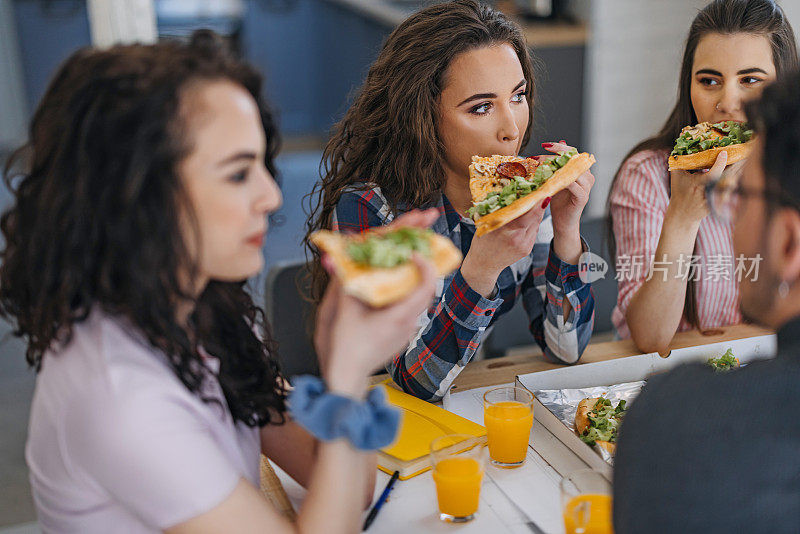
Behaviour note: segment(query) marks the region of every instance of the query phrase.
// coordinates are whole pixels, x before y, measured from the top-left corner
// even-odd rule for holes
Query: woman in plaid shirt
[[[483,237],[474,237],[475,223],[464,214],[471,204],[467,170],[473,155],[517,154],[529,139],[534,85],[529,53],[519,28],[500,13],[470,0],[433,5],[409,17],[390,35],[351,108],[337,127],[324,152],[325,176],[313,194],[317,196],[308,225],[309,233],[323,227],[352,233],[387,224],[398,214],[417,208],[430,208],[438,214],[432,230],[451,239],[465,255],[461,269],[439,281],[434,301],[419,321],[419,331],[388,367],[394,379],[404,390],[426,400],[439,400],[476,351],[487,330],[520,299],[529,316],[531,332],[550,361],[575,364],[588,343],[592,331],[594,303],[590,285],[579,280],[577,262],[586,247],[579,235],[579,220],[595,178],[587,172],[568,188],[505,226]],[[314,297],[318,299],[327,281],[316,250],[312,268]]]

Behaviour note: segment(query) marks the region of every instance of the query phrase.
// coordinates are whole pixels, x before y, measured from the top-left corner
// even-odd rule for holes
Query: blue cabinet
[[[342,7],[320,0],[291,0],[279,2],[264,0],[247,0],[242,30],[242,51],[246,58],[254,63],[265,75],[267,96],[279,112],[281,131],[287,135],[325,135],[346,109],[350,93],[359,86],[383,39],[391,29],[378,26],[370,20]]]
[[[44,93],[51,78],[58,67],[75,49],[91,44],[90,30],[85,0],[14,0],[13,7],[19,41],[25,87],[30,114]]]
[[[265,73],[267,80],[267,95],[280,112],[282,132],[287,135],[326,135],[332,125],[341,118],[393,27],[385,22],[332,1],[318,0],[287,0],[280,2],[261,0],[248,0],[242,35],[243,54]],[[541,141],[564,139],[577,146],[583,146],[583,75],[585,46],[544,47],[533,51],[538,66],[536,77],[537,88],[533,135],[530,150],[537,152]]]
[[[288,136],[325,136],[345,112],[386,38],[393,28],[390,24],[330,0],[246,0],[239,45],[244,56],[258,67],[265,77],[266,95],[278,111],[282,133]],[[23,62],[24,79],[30,111],[35,108],[57,66],[77,48],[90,44],[90,32],[85,0],[15,0],[13,4]],[[563,138],[578,146],[583,145],[583,80],[584,46],[534,49],[534,57],[539,61],[533,142]]]

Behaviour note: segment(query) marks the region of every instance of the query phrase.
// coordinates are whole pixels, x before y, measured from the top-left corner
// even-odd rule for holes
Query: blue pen
[[[399,476],[399,471],[394,471],[388,483],[369,513],[364,523],[362,530],[366,531],[372,523],[381,508],[385,502],[394,484]]]

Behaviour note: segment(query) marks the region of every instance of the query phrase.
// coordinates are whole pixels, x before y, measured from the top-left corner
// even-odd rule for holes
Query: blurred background
[[[70,53],[83,46],[184,37],[197,28],[211,28],[226,36],[237,51],[259,68],[266,77],[266,96],[278,110],[284,145],[278,163],[285,204],[275,216],[265,247],[266,268],[253,285],[253,293],[268,309],[276,297],[276,287],[265,290],[265,284],[284,288],[289,282],[268,273],[271,269],[303,260],[300,244],[305,219],[302,198],[319,178],[321,152],[330,129],[343,114],[385,39],[395,26],[416,9],[434,2],[422,0],[0,0],[0,163],[26,138],[26,125],[54,70]],[[706,0],[499,0],[492,3],[520,21],[537,63],[535,129],[527,153],[536,153],[540,142],[561,139],[595,154],[598,162],[593,169],[597,181],[585,217],[585,232],[599,235],[610,180],[628,149],[660,128],[675,100],[680,57],[689,24]],[[35,376],[24,364],[24,345],[10,334],[10,327],[0,323],[0,534],[38,533],[23,454],[29,407]],[[501,355],[515,345],[533,343],[520,317],[506,320],[504,343],[487,343],[488,356]],[[796,31],[800,28],[800,0],[785,0],[781,2]],[[597,335],[607,335],[610,322],[606,315],[615,302],[598,308]],[[0,193],[0,207],[7,207],[11,197],[4,188]],[[304,346],[293,347],[288,339],[284,346],[303,352]],[[607,291],[613,301],[616,283]]]

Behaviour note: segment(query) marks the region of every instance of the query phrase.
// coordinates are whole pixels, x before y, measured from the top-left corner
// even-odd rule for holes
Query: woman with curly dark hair
[[[331,285],[319,311],[315,340],[326,383],[305,376],[291,392],[281,376],[261,313],[244,289],[244,281],[261,270],[267,215],[278,208],[282,198],[273,178],[278,136],[262,97],[259,74],[226,53],[211,33],[201,33],[188,45],[170,43],[78,51],[60,68],[32,119],[29,143],[10,162],[6,175],[17,201],[0,221],[6,244],[0,269],[0,309],[28,342],[27,361],[38,370],[26,452],[40,524],[45,532],[357,532],[360,512],[375,483],[375,456],[367,452],[392,441],[398,418],[378,393],[365,394],[368,375],[404,344],[433,292],[432,268],[418,259],[425,281],[406,301],[376,312],[341,293],[338,281]],[[310,491],[296,524],[289,523],[258,494],[260,452],[265,454]],[[425,214],[412,214],[406,224],[425,224]]]
[[[595,178],[588,171],[567,188],[510,223],[486,236],[475,236],[475,223],[466,214],[471,205],[468,168],[474,155],[518,155],[529,140],[533,117],[534,82],[530,55],[521,28],[501,13],[474,0],[460,0],[432,5],[410,16],[391,33],[348,112],[336,127],[323,155],[325,174],[314,195],[307,236],[322,227],[354,232],[390,223],[397,215],[414,208],[435,207],[440,215],[431,228],[454,242],[465,256],[460,269],[439,281],[436,296],[406,349],[395,357],[389,367],[395,381],[405,390],[426,400],[439,400],[471,359],[492,325],[521,301],[528,315],[531,332],[548,360],[560,363],[577,363],[591,336],[595,306],[590,285],[578,277],[578,259],[586,249],[579,233],[579,222]],[[320,299],[328,278],[317,258],[312,266],[312,298]],[[543,144],[556,152],[563,143]]]

